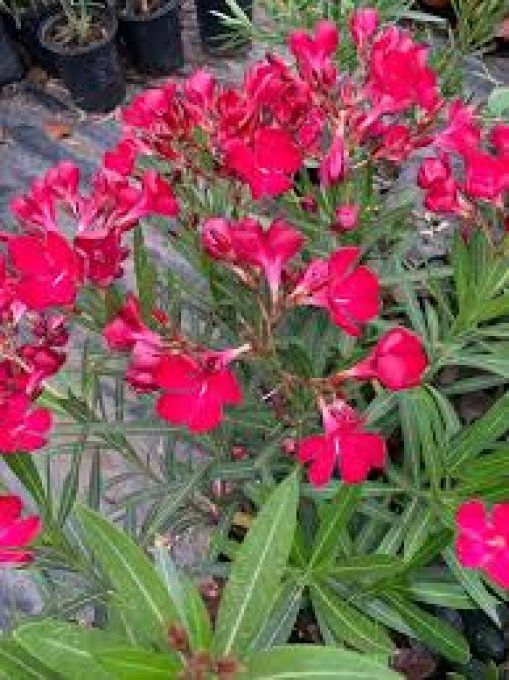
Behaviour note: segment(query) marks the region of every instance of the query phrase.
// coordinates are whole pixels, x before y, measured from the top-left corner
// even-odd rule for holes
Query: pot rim
[[[166,2],[153,12],[148,14],[128,14],[126,10],[119,13],[119,18],[120,22],[144,23],[156,19],[173,10],[179,7],[181,3],[181,0],[168,0]]]
[[[41,24],[38,31],[38,37],[41,44],[47,49],[61,56],[75,56],[87,54],[97,49],[114,41],[118,28],[118,21],[114,14],[106,12],[105,27],[108,33],[105,37],[87,45],[69,47],[56,44],[46,39],[45,35],[50,27],[63,18],[65,18],[64,12],[59,12],[46,18]]]

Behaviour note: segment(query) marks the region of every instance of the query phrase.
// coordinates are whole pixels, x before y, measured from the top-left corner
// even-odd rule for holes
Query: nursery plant
[[[40,621],[21,624],[6,641],[0,664],[33,664],[71,678],[83,673],[123,678],[140,677],[140,664],[155,677],[393,677],[401,667],[401,653],[418,641],[438,656],[439,671],[462,673],[471,658],[470,640],[446,613],[480,611],[500,629],[509,582],[507,332],[508,305],[507,194],[509,187],[509,126],[491,114],[489,125],[473,105],[445,98],[425,47],[404,28],[382,22],[376,9],[355,9],[341,32],[333,21],[320,20],[312,30],[293,30],[287,39],[291,62],[271,52],[247,70],[241,86],[222,86],[204,69],[180,83],[170,82],[137,95],[122,113],[122,137],[86,187],[73,163],[59,163],[10,204],[17,226],[4,232],[2,382],[0,451],[40,510],[22,520],[21,502],[12,495],[3,499],[0,561],[17,564],[29,562],[46,604]],[[168,554],[175,534],[196,523],[210,527],[210,550],[191,575],[178,575]],[[69,460],[64,483],[54,483],[55,456]],[[192,580],[201,584],[214,623],[212,627]],[[112,476],[104,467],[114,451],[118,465]],[[401,182],[409,163],[416,167],[411,182]],[[81,369],[75,370],[77,348],[82,348]],[[464,406],[477,395],[474,415]],[[64,665],[60,645],[70,649]]]
[[[37,38],[46,52],[52,55],[53,63],[78,106],[86,111],[107,111],[115,107],[123,100],[125,93],[124,77],[115,42],[118,28],[117,19],[111,7],[106,3],[87,0],[58,0],[58,11],[54,11],[39,25]]]

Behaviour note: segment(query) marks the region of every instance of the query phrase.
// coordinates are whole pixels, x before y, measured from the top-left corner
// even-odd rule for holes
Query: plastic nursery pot
[[[56,43],[52,38],[55,28],[66,21],[64,15],[59,13],[47,19],[40,27],[39,36],[42,45],[55,56],[59,74],[78,107],[91,112],[107,112],[121,103],[125,95],[125,82],[123,69],[120,62],[115,41],[118,25],[115,16],[107,15],[101,20],[106,32],[106,36],[87,45],[68,45]]]
[[[170,0],[152,12],[145,14],[121,14],[119,18],[119,30],[133,64],[139,71],[149,74],[165,74],[182,67],[184,62],[180,20],[180,5],[179,0]]]
[[[10,83],[18,81],[24,77],[24,69],[20,59],[9,36],[2,16],[0,16],[0,86]]]
[[[47,71],[51,73],[58,73],[58,56],[42,45],[39,36],[39,30],[43,23],[50,17],[54,15],[58,12],[58,5],[54,4],[41,4],[25,11],[19,16],[19,24],[17,28],[17,39],[23,46],[31,59],[40,65]]]
[[[197,15],[200,37],[203,44],[206,49],[214,52],[227,52],[232,51],[232,47],[231,40],[228,36],[228,28],[220,17],[216,12],[226,16],[232,16],[232,11],[225,0],[196,0]],[[253,0],[237,0],[237,4],[244,13],[251,19],[253,11]],[[245,46],[247,42],[240,44],[237,42],[234,48],[239,48]]]

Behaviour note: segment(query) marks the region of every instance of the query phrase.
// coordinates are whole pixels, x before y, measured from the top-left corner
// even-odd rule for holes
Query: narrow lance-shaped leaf
[[[338,535],[340,531],[344,527],[356,508],[356,504],[361,494],[361,490],[359,485],[342,485],[333,501],[326,508],[321,521],[308,566],[309,571],[313,570],[316,566],[324,562],[328,563],[333,562],[337,553],[339,544]]]
[[[493,405],[485,415],[467,428],[460,435],[453,443],[446,454],[449,474],[457,473],[462,467],[466,461],[470,460],[487,448],[509,429],[509,393],[506,393]]]
[[[167,588],[181,622],[188,634],[191,650],[203,650],[209,648],[212,634],[210,620],[206,607],[198,590],[186,575],[179,573],[168,552],[168,547],[160,545],[156,547],[156,567]]]
[[[214,645],[216,652],[224,655],[233,654],[241,654],[247,650],[252,640],[268,616],[288,559],[295,530],[298,495],[297,470],[273,491],[257,516],[237,553],[221,602],[218,615]]]
[[[329,587],[321,582],[313,581],[311,592],[313,606],[320,612],[329,628],[338,642],[342,642],[363,652],[371,652],[379,654],[390,654],[393,649],[393,644],[383,628],[349,604],[338,595]]]
[[[108,648],[119,644],[121,640],[99,630],[86,628],[71,624],[47,619],[47,620],[24,624],[14,631],[14,638],[27,652],[37,658],[42,663],[67,680],[111,680],[110,676],[98,663],[95,658],[95,654]],[[47,680],[54,676],[50,675]]]
[[[0,641],[0,677],[8,679],[25,680],[59,680],[62,676],[53,671],[36,658],[27,652],[24,647],[12,639],[4,639]]]
[[[354,556],[338,560],[337,564],[329,565],[325,565],[317,571],[321,574],[338,580],[357,581],[361,581],[365,580],[374,581],[393,577],[397,577],[398,573],[403,570],[404,565],[400,558],[394,556],[381,554],[374,554],[370,555],[364,555]]]
[[[170,598],[166,589],[146,555],[130,538],[94,511],[80,505],[77,509],[77,515],[82,527],[85,545],[90,548],[101,570],[125,604],[123,610],[137,632],[142,632],[146,640],[165,645],[167,627],[170,622],[179,620],[178,614]]]
[[[301,606],[304,586],[292,579],[290,579],[282,584],[268,618],[258,634],[252,642],[250,648],[253,650],[258,650],[269,649],[278,644],[283,644],[287,642],[293,630],[297,616]]]
[[[330,646],[308,645],[290,645],[252,654],[247,660],[247,667],[246,672],[239,675],[239,680],[376,680],[396,680],[402,676],[391,670],[379,660],[366,654],[361,654]]]
[[[451,661],[466,663],[470,657],[470,650],[467,642],[461,634],[449,625],[407,601],[401,594],[392,591],[383,594],[383,598],[403,619],[411,628],[416,637]]]
[[[145,650],[125,647],[107,650],[96,655],[97,662],[113,677],[125,680],[168,680],[176,677],[182,666],[178,659],[169,655]]]

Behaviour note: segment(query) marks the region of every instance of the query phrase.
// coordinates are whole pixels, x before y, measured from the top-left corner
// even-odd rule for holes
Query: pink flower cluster
[[[139,301],[130,294],[125,304],[115,319],[104,328],[104,337],[110,349],[130,353],[130,359],[125,378],[135,389],[146,392],[159,391],[160,395],[156,404],[156,410],[159,416],[172,424],[185,426],[194,433],[205,432],[218,426],[223,417],[223,406],[239,404],[242,399],[241,388],[228,366],[245,348],[234,350],[213,351],[193,346],[179,334],[172,334],[170,328],[162,328],[161,334],[152,330],[142,321]]]
[[[455,101],[448,107],[445,127],[435,132],[432,143],[435,154],[428,157],[422,162],[418,176],[418,183],[424,192],[424,204],[428,210],[439,213],[452,213],[475,223],[478,216],[476,202],[489,203],[504,211],[504,197],[509,191],[509,124],[497,124],[485,133],[476,118],[475,110],[459,101]]]
[[[3,331],[0,340],[0,452],[32,451],[45,445],[51,422],[49,410],[31,406],[40,395],[46,380],[58,372],[66,358],[65,347],[68,340],[67,321],[82,286],[89,283],[105,288],[122,275],[122,264],[129,252],[122,242],[123,235],[137,225],[140,219],[153,213],[174,218],[178,213],[178,203],[169,185],[152,170],[145,172],[139,181],[125,177],[104,166],[93,179],[91,192],[81,194],[78,168],[71,163],[62,162],[34,181],[27,194],[15,197],[11,202],[11,210],[18,223],[18,231],[13,233],[3,232],[0,236],[5,248],[0,258],[0,311]]]
[[[287,41],[298,68],[293,68],[276,55],[270,54],[247,70],[242,86],[236,88],[220,86],[208,71],[198,71],[181,87],[169,83],[138,95],[123,113],[124,137],[112,155],[115,167],[126,173],[133,165],[137,150],[171,161],[175,177],[182,178],[182,173],[209,179],[203,153],[212,158],[215,177],[235,178],[249,187],[254,199],[283,194],[294,187],[294,175],[303,167],[318,166],[321,186],[328,187],[348,178],[359,155],[401,161],[417,147],[430,143],[428,130],[443,105],[435,74],[427,64],[427,47],[413,41],[409,32],[393,26],[379,30],[377,10],[361,9],[353,13],[350,25],[351,37],[357,47],[360,68],[354,77],[337,69],[335,56],[340,40],[335,23],[326,20],[318,22],[313,33],[294,31]],[[338,221],[347,229],[355,228],[356,220],[353,212],[340,211]]]

